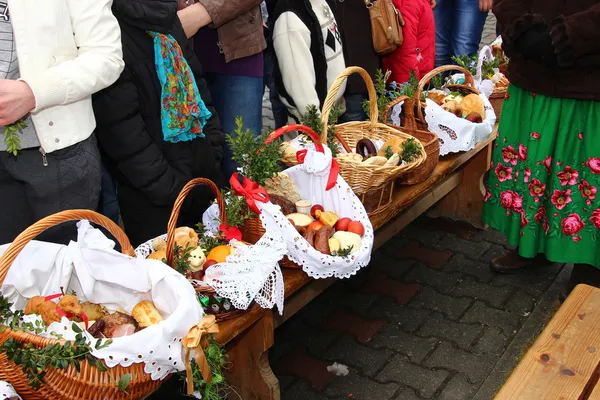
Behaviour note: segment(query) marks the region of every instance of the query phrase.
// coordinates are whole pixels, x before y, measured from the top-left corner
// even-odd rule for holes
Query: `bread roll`
[[[442,109],[455,115],[462,118],[463,110],[462,108],[456,101],[452,100],[447,102],[442,105]]]
[[[146,327],[157,324],[164,320],[152,302],[146,300],[139,303],[133,308],[132,313],[133,318],[135,319],[140,327]]]
[[[435,91],[433,90],[428,93],[427,98],[428,98],[433,101],[437,104],[439,105],[443,104],[444,101],[447,96],[447,94],[441,91]]]
[[[484,104],[482,100],[479,95],[471,94],[464,97],[460,104],[462,111],[463,115],[461,116],[466,116],[472,113],[477,113],[483,117],[485,114],[485,109]]]
[[[386,153],[386,148],[391,147],[392,154],[393,153],[401,153],[402,151],[402,145],[404,141],[403,139],[397,136],[393,136],[385,142],[378,152],[378,156],[382,156],[385,157]]]
[[[147,258],[147,259],[151,259],[161,261],[164,259],[166,259],[166,251],[164,250],[159,250],[150,254]]]
[[[174,238],[177,245],[183,249],[187,247],[192,248],[192,249],[198,247],[199,238],[196,232],[192,228],[186,227],[180,227],[175,230]]]

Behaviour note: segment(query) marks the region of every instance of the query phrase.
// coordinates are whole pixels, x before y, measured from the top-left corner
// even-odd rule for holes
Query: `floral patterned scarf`
[[[161,113],[162,130],[165,141],[173,143],[192,140],[198,137],[204,137],[202,130],[212,115],[205,105],[200,95],[196,82],[189,65],[183,56],[182,50],[177,42],[172,36],[149,31],[154,40],[155,64],[156,71],[162,88],[161,97],[162,108]]]

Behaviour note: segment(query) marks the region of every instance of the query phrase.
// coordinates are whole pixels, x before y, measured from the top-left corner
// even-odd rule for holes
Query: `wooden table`
[[[494,400],[600,400],[599,370],[600,364],[600,290],[586,285],[579,285],[573,291],[519,364]]]
[[[471,151],[447,156],[442,158],[430,178],[417,185],[397,187],[393,195],[392,213],[385,213],[391,217],[382,216],[371,219],[376,231],[374,249],[382,245],[420,215],[427,211],[433,216],[444,216],[469,222],[476,226],[481,226],[480,219],[484,195],[482,179],[490,164],[494,134],[488,140],[479,144]],[[227,375],[228,382],[234,386],[243,400],[276,400],[280,398],[279,384],[269,365],[267,352],[274,342],[274,329],[280,325],[334,283],[335,279],[312,280],[302,270],[284,269],[285,293],[286,298],[284,316],[275,315],[271,310],[263,310],[256,307],[239,318],[221,323],[217,340],[226,346],[232,366]],[[233,394],[232,398],[239,398]]]

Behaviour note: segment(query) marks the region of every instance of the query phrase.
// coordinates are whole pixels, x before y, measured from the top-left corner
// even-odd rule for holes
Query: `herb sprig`
[[[15,122],[4,126],[4,142],[6,146],[6,151],[16,157],[21,149],[21,140],[20,133],[28,126],[24,119],[20,120]]]
[[[414,138],[410,138],[402,143],[402,150],[400,154],[399,154],[403,162],[409,163],[412,162],[420,156],[421,152],[421,144]]]
[[[338,155],[338,143],[335,134],[335,126],[339,118],[340,112],[340,106],[336,104],[332,108],[329,114],[328,119],[327,145],[331,151],[334,158]],[[318,109],[315,105],[308,105],[305,113],[300,120],[302,124],[310,128],[319,135],[321,135],[324,128]]]

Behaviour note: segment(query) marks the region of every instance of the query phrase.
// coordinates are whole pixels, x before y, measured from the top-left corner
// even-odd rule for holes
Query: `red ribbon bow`
[[[332,158],[332,162],[329,176],[328,177],[326,188],[327,191],[331,189],[335,186],[339,172],[339,165],[334,157]],[[307,149],[302,149],[304,150],[300,150],[296,153],[296,157],[299,163],[303,163],[307,154]]]
[[[242,176],[242,183],[240,184],[237,171],[230,177],[230,184],[232,189],[236,195],[245,197],[248,207],[257,214],[261,213],[256,204],[256,200],[265,203],[271,200],[266,190],[258,184]]]

